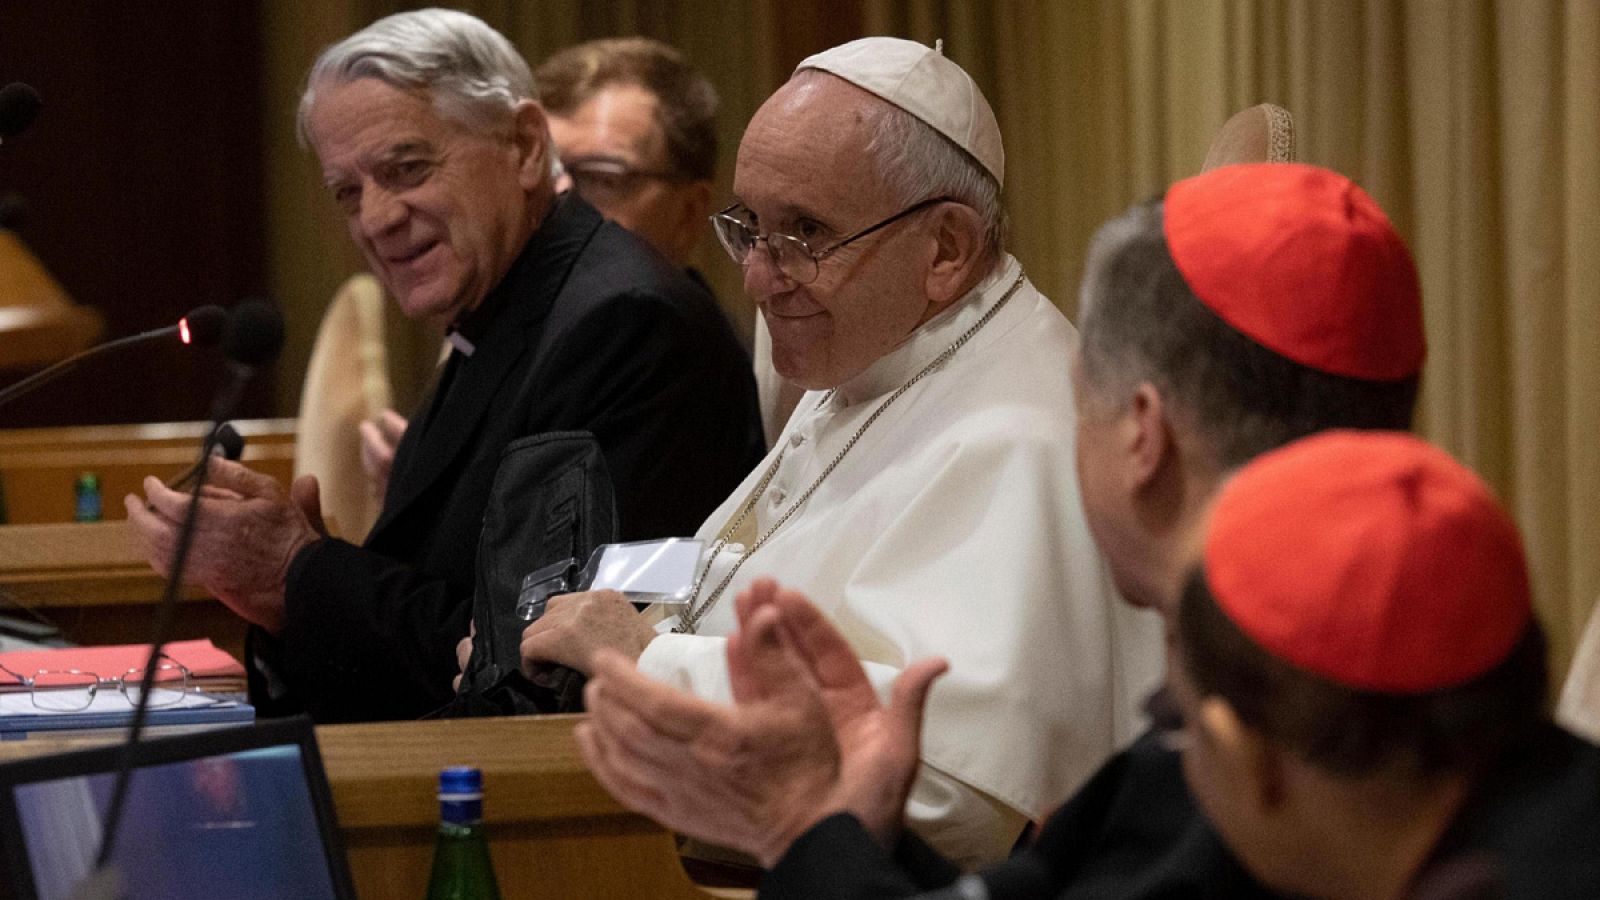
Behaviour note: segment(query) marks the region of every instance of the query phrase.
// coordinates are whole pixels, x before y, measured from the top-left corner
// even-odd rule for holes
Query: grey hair
[[[1134,350],[1129,334],[1159,329],[1170,315],[1154,311],[1155,304],[1140,310],[1144,316],[1116,315],[1127,310],[1107,310],[1106,305],[1135,289],[1143,294],[1155,292],[1153,284],[1163,267],[1153,264],[1140,269],[1114,265],[1125,256],[1143,252],[1145,262],[1160,255],[1154,248],[1158,243],[1164,253],[1163,210],[1159,201],[1136,204],[1120,215],[1102,224],[1092,236],[1086,253],[1078,305],[1078,319],[1084,372],[1100,386],[1120,395],[1139,380],[1154,377],[1150,360]],[[1132,287],[1127,283],[1129,279],[1148,279]],[[1123,325],[1123,319],[1133,319],[1130,325]]]
[[[997,264],[1004,251],[1007,223],[1000,197],[1000,186],[992,175],[973,157],[935,129],[898,106],[885,102],[877,104],[883,111],[867,148],[868,157],[874,161],[879,176],[903,205],[908,206],[927,198],[948,197],[970,207],[978,213],[983,229],[983,255],[990,266]]]
[[[387,16],[323,50],[310,70],[297,112],[297,134],[302,146],[310,147],[308,124],[319,84],[346,84],[361,78],[373,78],[401,90],[427,92],[440,115],[486,134],[508,129],[517,102],[535,97],[535,83],[525,60],[504,36],[473,15],[453,10],[429,8]]]

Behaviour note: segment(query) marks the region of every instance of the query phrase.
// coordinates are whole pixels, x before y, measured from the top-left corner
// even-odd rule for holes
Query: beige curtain
[[[1383,204],[1412,243],[1424,285],[1430,352],[1418,429],[1482,472],[1513,510],[1523,529],[1558,681],[1600,586],[1600,377],[1600,222],[1600,6],[1588,0],[1282,0],[1085,0],[1056,3],[873,0],[867,19],[869,32],[945,41],[947,53],[971,69],[996,103],[1009,155],[1008,197],[1015,251],[1045,291],[1071,312],[1085,243],[1098,220],[1198,169],[1210,137],[1231,112],[1261,101],[1277,102],[1295,113],[1302,159],[1350,173]]]
[[[1600,396],[1600,222],[1600,5],[1588,0],[1015,0],[941,0],[612,2],[502,0],[465,5],[507,33],[533,61],[567,42],[609,34],[644,33],[676,43],[707,71],[724,95],[724,184],[743,123],[804,47],[795,22],[855,20],[865,33],[945,40],[946,52],[971,70],[996,106],[1007,146],[1012,247],[1039,286],[1071,314],[1086,242],[1098,222],[1199,168],[1211,136],[1231,112],[1261,101],[1277,102],[1296,114],[1302,158],[1349,173],[1377,197],[1412,243],[1424,283],[1431,350],[1418,429],[1476,468],[1498,489],[1524,528],[1540,609],[1552,637],[1554,665],[1562,672],[1600,584]],[[308,160],[295,147],[287,125],[302,74],[319,47],[398,5],[373,1],[267,3],[270,108],[272,234],[279,294],[291,308],[308,310],[291,323],[292,347],[310,348],[309,333],[336,284],[359,265]],[[750,321],[734,271],[703,243],[704,267],[739,322]]]

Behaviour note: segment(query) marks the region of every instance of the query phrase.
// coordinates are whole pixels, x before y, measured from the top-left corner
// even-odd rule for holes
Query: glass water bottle
[[[439,785],[441,817],[426,900],[501,900],[492,866],[487,840],[482,823],[482,775],[480,769],[469,767],[452,767],[441,770]]]

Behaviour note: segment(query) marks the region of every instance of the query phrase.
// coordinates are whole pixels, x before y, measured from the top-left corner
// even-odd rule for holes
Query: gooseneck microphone
[[[0,144],[6,139],[18,136],[30,126],[38,115],[42,102],[36,90],[27,84],[15,82],[0,88]]]
[[[176,324],[113,340],[82,351],[0,391],[0,408],[71,371],[86,360],[125,346],[176,336],[182,344],[199,347],[215,346],[222,337],[229,316],[220,306],[206,305],[192,310]],[[280,319],[279,332],[281,336],[282,327]]]
[[[245,443],[244,437],[229,423],[224,422],[216,428],[211,440],[212,446],[211,455],[219,455],[230,461],[237,461],[241,457]],[[192,487],[200,469],[200,463],[196,462],[190,468],[165,482],[168,488],[177,491],[187,491]]]
[[[285,336],[282,317],[273,306],[261,300],[251,299],[242,302],[231,311],[222,341],[222,349],[230,377],[215,399],[211,416],[215,427],[230,417],[249,378],[260,368],[273,362],[281,351]]]
[[[276,360],[285,339],[282,317],[272,306],[261,300],[246,300],[232,311],[222,338],[222,350],[228,362],[229,377],[214,399],[211,426],[203,443],[191,495],[178,535],[163,595],[157,607],[150,650],[116,776],[95,866],[95,877],[103,876],[112,856],[126,801],[134,750],[142,736],[158,665],[171,627],[198,516],[199,503],[223,424],[233,413],[247,381],[259,369]]]
[[[283,346],[285,336],[283,318],[272,305],[261,299],[247,299],[234,308],[221,335],[224,356],[233,364],[253,370],[271,363],[276,359]]]

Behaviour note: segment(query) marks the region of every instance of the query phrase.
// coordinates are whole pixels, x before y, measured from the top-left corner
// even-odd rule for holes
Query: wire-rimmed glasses
[[[0,671],[12,677],[29,690],[33,705],[39,709],[54,712],[73,712],[90,708],[101,687],[113,687],[132,705],[138,705],[141,687],[146,671],[144,667],[129,669],[118,678],[103,678],[96,673],[77,669],[38,670],[31,676],[24,675],[0,664]],[[164,662],[159,663],[147,705],[152,708],[178,704],[191,689],[192,675],[182,664],[163,655]]]
[[[719,242],[734,261],[741,266],[746,266],[756,243],[764,243],[775,267],[791,280],[800,284],[809,284],[818,277],[821,260],[847,245],[867,236],[917,212],[943,202],[958,202],[949,197],[939,196],[923,200],[879,222],[848,235],[819,250],[812,250],[806,242],[796,237],[778,232],[759,233],[733,214],[742,204],[736,203],[711,216],[710,220]]]
[[[621,160],[610,157],[581,157],[564,163],[564,170],[572,182],[574,190],[587,201],[599,207],[621,202],[633,196],[646,181],[653,180],[677,183],[686,179],[677,173],[636,168]]]

